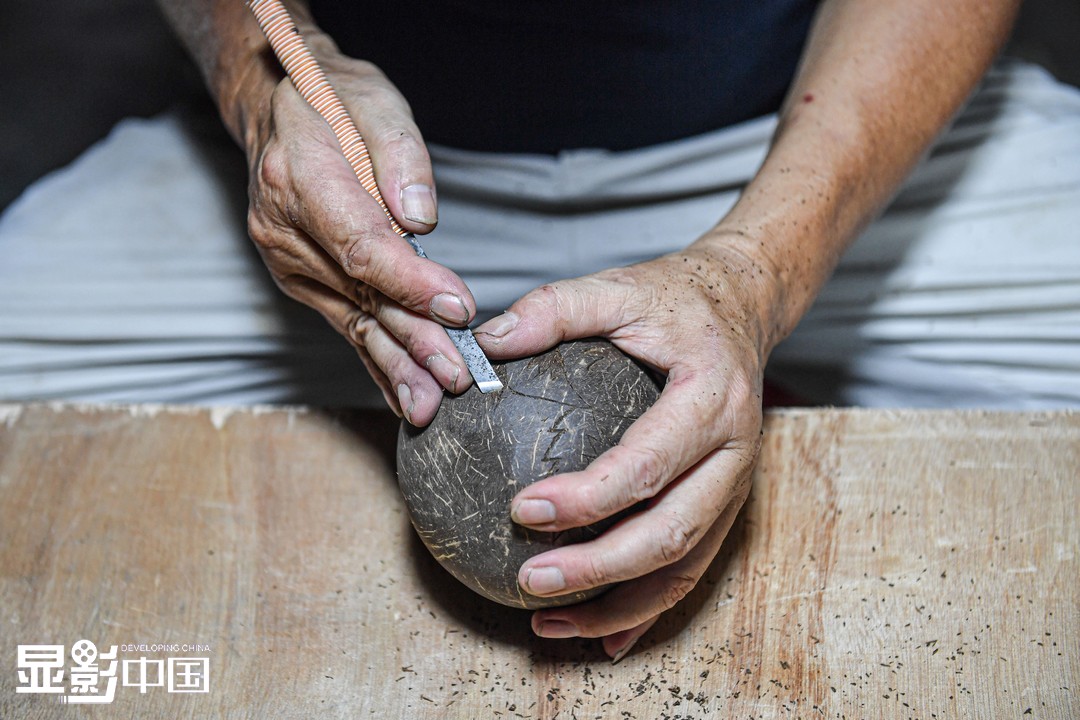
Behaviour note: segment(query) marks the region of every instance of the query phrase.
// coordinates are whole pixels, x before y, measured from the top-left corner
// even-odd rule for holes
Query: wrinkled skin
[[[558,594],[613,582],[622,583],[598,599],[580,605],[539,611],[533,617],[534,632],[547,637],[604,637],[605,649],[613,656],[646,631],[664,611],[674,606],[694,587],[717,552],[750,489],[750,475],[760,446],[762,373],[765,359],[751,289],[759,283],[739,281],[757,270],[745,257],[691,250],[649,262],[541,287],[477,330],[478,341],[493,359],[541,352],[561,341],[599,335],[668,376],[661,398],[626,433],[620,442],[581,472],[561,475],[533,484],[512,501],[512,518],[540,530],[555,531],[587,524],[609,516],[642,500],[650,500],[648,510],[626,519],[594,541],[553,550],[524,563],[518,581],[534,595]]]
[[[586,523],[646,498],[651,505],[590,542],[549,552],[525,562],[518,579],[531,593],[547,595],[621,580],[614,591],[578,606],[537,611],[532,626],[541,636],[602,636],[605,650],[619,660],[662,612],[684,597],[711,562],[749,491],[750,474],[760,445],[762,372],[769,353],[806,312],[846,246],[884,205],[987,68],[1009,33],[1019,2],[970,0],[825,0],[820,7],[768,155],[732,211],[684,252],[539,288],[478,330],[477,338],[492,357],[505,358],[541,351],[563,340],[599,334],[668,376],[661,398],[611,449],[580,474],[550,477],[529,487],[512,501],[511,514],[521,524],[551,530]],[[249,228],[274,279],[286,293],[316,309],[355,347],[392,407],[417,426],[431,422],[445,390],[460,391],[470,382],[464,363],[440,327],[470,321],[476,306],[462,280],[445,268],[413,256],[354,178],[326,124],[302,101],[266,54],[266,43],[243,3],[214,0],[158,0],[203,70],[228,128],[247,153],[251,169]],[[299,0],[284,0],[368,143],[380,188],[393,215],[411,232],[429,232],[437,217],[430,161],[404,99],[372,64],[344,58]]]
[[[316,309],[354,346],[392,409],[419,426],[431,422],[444,390],[461,393],[473,381],[462,359],[440,324],[463,326],[476,313],[473,297],[459,276],[434,262],[416,257],[410,246],[392,231],[381,208],[359,185],[328,125],[307,105],[288,80],[281,81],[273,93],[271,108],[250,145],[249,232],[275,281],[286,294]],[[366,109],[358,125],[372,155],[378,158],[377,179],[387,202],[406,230],[419,234],[429,233],[437,221],[430,162],[419,133],[410,118],[407,104],[377,69],[367,63],[341,58],[325,67],[337,89],[350,106]],[[422,201],[409,205],[406,197],[418,195]]]

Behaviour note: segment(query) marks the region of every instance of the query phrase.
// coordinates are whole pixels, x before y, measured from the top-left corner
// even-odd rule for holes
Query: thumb
[[[543,285],[525,295],[502,314],[480,325],[474,332],[479,344],[492,357],[498,359],[526,356],[542,352],[564,341],[589,337],[606,336],[621,325],[620,309],[624,306],[626,289],[621,285],[590,278],[581,278]]]
[[[378,186],[391,213],[405,230],[418,234],[428,233],[435,227],[438,217],[435,186],[429,153],[405,99],[381,72],[371,67],[365,80],[368,86],[361,92],[353,93],[345,92],[342,97],[353,117],[368,149]]]

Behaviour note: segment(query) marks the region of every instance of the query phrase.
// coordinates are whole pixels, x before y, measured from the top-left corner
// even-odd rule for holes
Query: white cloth
[[[383,402],[350,348],[314,313],[278,293],[245,235],[244,162],[219,131],[208,133],[173,114],[152,120],[127,120],[72,165],[34,184],[0,219],[0,399],[152,402],[366,404]],[[1080,93],[1028,64],[1001,62],[884,214],[853,246],[805,320],[773,354],[769,377],[814,402],[884,406],[1045,407],[1080,404]],[[769,117],[695,138],[630,152],[570,151],[555,157],[487,154],[432,147],[440,205],[440,225],[424,242],[428,255],[459,272],[473,291],[485,318],[542,282],[635,262],[687,245],[728,210],[763,158],[776,118]]]

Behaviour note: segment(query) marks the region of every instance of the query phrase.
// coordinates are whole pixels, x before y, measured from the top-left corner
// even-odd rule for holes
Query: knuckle
[[[249,235],[254,242],[261,247],[269,245],[269,228],[258,205],[253,202],[249,207],[247,215],[247,227]]]
[[[545,283],[529,292],[519,301],[518,305],[529,314],[548,317],[553,320],[553,327],[557,335],[561,338],[565,337],[570,330],[574,318],[579,317],[575,312],[575,298],[558,283]]]
[[[671,609],[686,597],[693,589],[696,585],[697,579],[690,575],[677,573],[669,576],[667,586],[661,595],[663,605],[665,610]]]
[[[385,251],[387,243],[395,238],[385,215],[377,205],[371,202],[371,207],[365,209],[345,223],[333,229],[335,237],[329,238],[329,244],[337,249],[336,261],[349,276],[378,287],[404,272]]]
[[[355,290],[357,302],[370,313],[376,314],[389,304],[398,305],[421,312],[428,306],[430,290],[424,277],[417,279],[413,267],[405,267],[414,259],[408,258],[402,262],[382,249],[382,237],[373,233],[359,233],[351,236],[336,260],[348,276],[358,281]],[[428,281],[432,284],[437,285],[434,281]]]
[[[373,244],[364,233],[351,234],[341,245],[342,249],[337,259],[339,264],[349,276],[357,279],[368,280],[372,269],[375,265]]]
[[[698,530],[695,526],[680,515],[672,513],[665,518],[657,539],[657,551],[664,564],[670,564],[684,557],[697,540]]]
[[[418,323],[408,323],[402,323],[400,327],[395,329],[395,335],[401,344],[406,347],[409,353],[419,364],[426,365],[430,358],[437,355],[453,362],[453,353],[448,351],[454,346],[450,345],[444,350],[437,341],[447,339],[445,331],[438,327],[426,327]]]
[[[356,280],[353,289],[353,299],[361,310],[372,315],[376,315],[381,304],[382,294],[372,286],[361,280]]]
[[[259,158],[256,176],[261,184],[276,189],[288,187],[290,183],[290,171],[289,162],[283,149],[277,144],[270,144],[262,153]]]
[[[453,346],[448,344],[448,338],[442,327],[430,321],[410,316],[398,317],[387,306],[391,301],[381,292],[369,286],[357,283],[358,306],[384,326],[396,340],[418,364],[423,365],[434,355],[440,355],[448,359],[453,358]]]
[[[267,263],[271,265],[273,255],[286,250],[290,244],[289,239],[276,224],[266,218],[259,208],[253,204],[249,209],[247,217],[248,234]]]
[[[588,555],[585,568],[580,577],[583,585],[588,588],[601,586],[609,582],[606,566],[603,560],[595,555]]]
[[[663,450],[652,447],[640,447],[631,451],[630,457],[632,474],[634,479],[632,495],[632,500],[637,501],[648,499],[656,495],[662,488],[664,484],[664,472],[668,465],[668,460]]]
[[[563,302],[562,294],[558,285],[554,283],[546,283],[536,288],[530,295],[533,302],[550,307],[554,310],[556,315],[561,317],[561,313]]]
[[[358,348],[367,348],[370,337],[378,323],[372,315],[357,308],[347,320],[345,330],[346,336],[353,345]]]

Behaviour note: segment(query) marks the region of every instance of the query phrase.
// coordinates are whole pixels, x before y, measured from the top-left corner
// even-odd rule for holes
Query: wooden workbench
[[[528,630],[528,615],[474,597],[437,566],[411,532],[392,474],[396,422],[387,415],[336,414],[300,409],[236,411],[141,407],[0,406],[0,718],[640,718],[1080,718],[1078,663],[1080,413],[1001,414],[960,412],[784,411],[769,414],[752,496],[721,554],[693,595],[661,620],[622,663],[612,666],[593,640],[538,640]],[[196,654],[209,657],[207,692],[191,694],[121,684],[108,708],[60,703],[56,695],[16,693],[18,644],[73,644],[82,639],[122,647],[118,662]],[[188,653],[147,647],[189,644]]]

